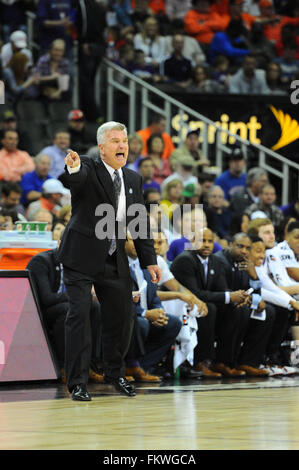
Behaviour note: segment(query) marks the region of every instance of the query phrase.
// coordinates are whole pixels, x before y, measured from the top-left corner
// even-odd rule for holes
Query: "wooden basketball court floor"
[[[90,384],[88,389],[92,396],[92,402],[76,402],[71,400],[65,386],[59,383],[19,384],[0,384],[0,450],[9,450],[169,450],[299,450],[299,376],[292,377],[257,379],[232,379],[212,380],[200,379],[184,380],[176,379],[159,384],[136,385],[137,393],[136,397],[130,398],[118,395],[110,385]]]

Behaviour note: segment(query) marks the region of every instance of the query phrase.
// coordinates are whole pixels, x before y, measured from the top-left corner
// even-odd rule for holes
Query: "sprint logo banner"
[[[299,125],[298,121],[294,119],[287,113],[285,113],[281,110],[277,110],[274,106],[269,106],[280,126],[281,130],[281,135],[279,139],[276,144],[272,146],[272,150],[276,151],[281,148],[282,148],[299,139]]]

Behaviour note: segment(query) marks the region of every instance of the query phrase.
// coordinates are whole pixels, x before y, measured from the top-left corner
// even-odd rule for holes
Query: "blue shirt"
[[[233,176],[229,170],[228,170],[219,175],[215,180],[214,185],[218,185],[219,186],[223,189],[225,198],[229,200],[236,191],[241,189],[246,186],[246,176],[244,172],[240,177]]]
[[[29,202],[26,197],[29,192],[32,191],[36,191],[41,192],[42,190],[42,186],[45,181],[51,178],[49,175],[44,179],[41,179],[38,175],[35,170],[34,171],[24,174],[20,182],[20,183],[22,190],[21,202],[22,204],[27,206]]]

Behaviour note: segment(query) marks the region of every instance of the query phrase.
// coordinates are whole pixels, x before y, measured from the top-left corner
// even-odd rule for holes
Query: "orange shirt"
[[[226,27],[226,23],[224,22],[222,17],[216,13],[212,12],[205,14],[200,13],[193,9],[191,9],[186,13],[184,20],[184,24],[185,30],[188,35],[192,36],[199,42],[205,44],[209,44],[213,38],[214,34],[219,31],[223,31]]]
[[[156,14],[158,14],[160,12],[164,14],[166,13],[165,2],[164,0],[149,0],[148,4],[148,8],[154,12]]]
[[[164,142],[164,148],[162,154],[162,159],[168,159],[173,151],[175,150],[175,147],[173,143],[170,135],[166,133],[162,133],[162,138]],[[143,141],[144,145],[142,150],[141,153],[143,156],[146,156],[148,152],[147,147],[147,141],[151,134],[150,128],[148,127],[137,132],[141,137]]]
[[[298,26],[299,24],[299,18],[294,18],[285,16],[281,18],[280,22],[272,24],[266,25],[264,27],[264,34],[268,40],[272,41],[276,43],[281,39],[281,28],[287,24],[290,24],[294,26]]]
[[[229,0],[217,0],[209,6],[211,11],[220,15],[227,14],[229,13]]]
[[[17,182],[21,180],[22,176],[26,173],[33,171],[35,167],[34,161],[26,151],[17,150],[14,152],[9,152],[3,148],[0,152],[0,173],[5,181]]]

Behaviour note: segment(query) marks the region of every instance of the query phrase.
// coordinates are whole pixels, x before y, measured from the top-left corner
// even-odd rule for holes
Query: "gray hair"
[[[125,125],[121,123],[113,121],[110,121],[103,124],[98,128],[97,133],[97,141],[98,145],[103,144],[105,140],[106,132],[112,130],[116,130],[125,131],[125,132],[127,136],[127,129]]]
[[[262,175],[268,175],[267,171],[259,167],[253,167],[248,171],[246,181],[246,186],[249,187],[250,187],[253,181],[258,180],[259,180]]]
[[[34,159],[35,163],[39,162],[40,161],[42,157],[46,157],[50,160],[48,161],[51,161],[51,157],[47,154],[44,153],[40,153],[36,155]]]
[[[210,197],[211,193],[213,193],[215,189],[218,190],[220,190],[220,192],[221,190],[223,197],[225,193],[224,192],[221,186],[217,185],[214,185],[210,188],[209,189],[207,195],[208,199]]]

